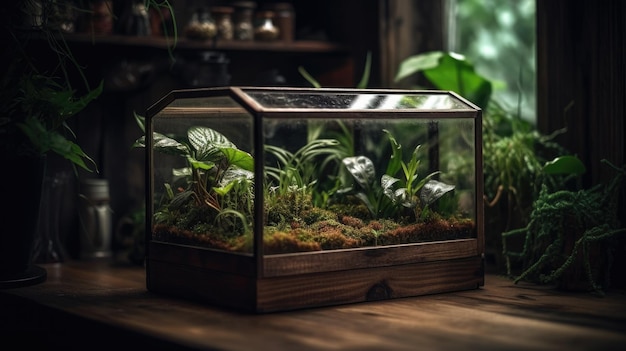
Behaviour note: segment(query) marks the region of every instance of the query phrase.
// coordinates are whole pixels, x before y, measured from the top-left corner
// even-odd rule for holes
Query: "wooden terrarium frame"
[[[146,136],[139,141],[146,149],[147,182],[146,265],[147,290],[251,312],[261,313],[414,296],[479,288],[484,284],[484,253],[481,110],[455,93],[442,91],[226,87],[172,91],[148,110],[145,121]],[[401,133],[424,141],[405,146]],[[459,150],[446,152],[442,161],[442,144]]]

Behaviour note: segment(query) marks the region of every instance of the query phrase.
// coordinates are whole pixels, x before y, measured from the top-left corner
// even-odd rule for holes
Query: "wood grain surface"
[[[484,287],[466,291],[259,315],[239,313],[217,307],[151,293],[145,287],[144,268],[121,263],[104,261],[74,262],[41,265],[48,271],[47,281],[34,286],[0,290],[2,340],[18,340],[22,346],[59,347],[66,349],[101,350],[137,346],[146,351],[188,349],[224,350],[407,350],[622,350],[626,344],[626,292],[610,290],[605,297],[599,297],[586,293],[569,293],[557,291],[549,287],[514,283],[510,279],[487,273]]]

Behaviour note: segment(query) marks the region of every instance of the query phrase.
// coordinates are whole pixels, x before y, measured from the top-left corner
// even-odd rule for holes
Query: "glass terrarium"
[[[148,110],[146,117],[147,201],[147,289],[252,312],[268,312],[412,296],[477,288],[484,284],[483,259],[484,237],[483,232],[481,110],[457,94],[445,91],[227,87],[172,91]]]

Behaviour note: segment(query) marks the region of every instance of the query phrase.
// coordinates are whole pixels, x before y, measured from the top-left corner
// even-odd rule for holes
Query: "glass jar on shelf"
[[[203,40],[212,39],[217,33],[217,28],[215,24],[208,11],[204,8],[200,8],[194,12],[189,22],[185,28],[185,36],[190,39],[199,40]]]
[[[255,40],[264,41],[274,41],[278,38],[279,34],[279,30],[274,23],[275,12],[266,10],[257,13],[256,20],[256,24],[254,34]]]
[[[253,17],[254,11],[256,7],[256,3],[252,1],[239,1],[234,3],[233,2],[234,12],[234,39],[244,41],[250,41],[254,39],[254,30]]]
[[[216,35],[218,40],[233,40],[233,20],[232,22],[233,7],[227,6],[213,6],[211,9],[211,13],[215,21],[217,29],[217,33]]]

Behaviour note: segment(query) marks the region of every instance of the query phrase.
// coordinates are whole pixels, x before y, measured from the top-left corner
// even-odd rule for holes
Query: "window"
[[[501,102],[511,111],[518,110],[522,117],[533,123],[536,123],[536,89],[535,0],[449,0],[448,39],[448,50],[462,54],[473,63],[477,71],[494,82],[494,98]]]

